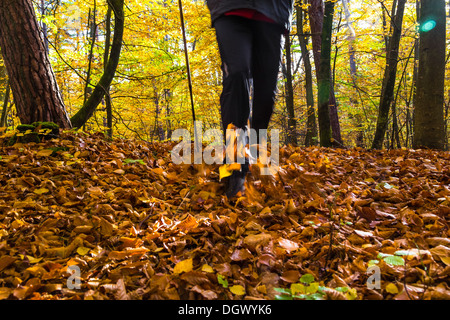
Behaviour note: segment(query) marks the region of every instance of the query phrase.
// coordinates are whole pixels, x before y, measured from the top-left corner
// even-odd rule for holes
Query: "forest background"
[[[415,99],[415,89],[417,85],[419,25],[417,19],[419,1],[345,0],[334,3],[330,58],[331,81],[336,103],[336,117],[332,140],[339,145],[370,148],[373,144],[379,113],[380,100],[389,53],[389,42],[393,37],[398,6],[405,4],[401,29],[392,97],[389,101],[389,116],[381,147],[396,148],[413,146]],[[125,23],[120,61],[109,92],[83,127],[87,131],[103,131],[120,138],[136,138],[148,141],[169,140],[173,129],[192,128],[192,114],[178,1],[142,1],[128,0],[124,7]],[[72,117],[87,100],[104,72],[104,67],[111,44],[113,19],[106,1],[33,0],[51,62],[68,114]],[[315,56],[320,50],[313,47],[314,38],[318,34],[311,31],[316,21],[313,10],[323,10],[322,1],[296,1],[292,29],[284,47],[277,104],[270,128],[281,129],[281,142],[303,145],[317,144],[317,84]],[[208,10],[204,1],[187,0],[183,3],[196,118],[203,123],[204,129],[220,128],[220,105],[221,79],[220,58]],[[3,102],[2,125],[13,128],[19,123],[3,62],[0,58],[0,97]],[[445,126],[444,149],[448,149],[449,71],[446,54],[444,102],[443,107]],[[313,97],[308,96],[308,81],[312,83]],[[107,105],[111,105],[111,118],[108,124]]]

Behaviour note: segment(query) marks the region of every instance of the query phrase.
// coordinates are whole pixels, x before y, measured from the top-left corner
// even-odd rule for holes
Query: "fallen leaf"
[[[399,292],[397,286],[395,284],[391,283],[389,283],[388,285],[387,283],[385,290],[390,293],[393,294],[397,294]]]
[[[282,238],[278,240],[278,244],[288,252],[288,253],[296,251],[299,247],[299,246],[297,243],[287,239]]]
[[[175,274],[179,274],[184,272],[188,272],[192,270],[193,268],[193,259],[189,258],[190,259],[183,260],[177,263],[174,268],[173,273]]]
[[[236,295],[245,295],[246,293],[245,288],[243,286],[239,285],[234,285],[229,288],[232,293]]]

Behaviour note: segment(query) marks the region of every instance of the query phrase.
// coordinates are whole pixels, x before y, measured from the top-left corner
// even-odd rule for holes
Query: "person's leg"
[[[249,117],[250,108],[249,104],[250,88],[250,75],[252,47],[252,40],[253,36],[250,25],[250,21],[242,17],[230,16],[224,16],[215,21],[216,35],[222,62],[223,80],[223,89],[220,100],[223,130],[225,135],[228,124],[232,124],[238,128],[245,128]]]
[[[261,129],[267,129],[272,115],[275,102],[277,87],[277,82],[281,58],[281,42],[284,29],[278,25],[265,22],[254,21],[252,25],[254,31],[252,65],[253,84],[254,88],[251,121],[251,128],[257,132]]]
[[[226,16],[218,19],[214,25],[222,63],[223,79],[223,90],[220,98],[222,122],[225,137],[228,126],[232,124],[239,129],[245,129],[248,121],[250,110],[250,96],[252,45],[253,33],[250,25],[251,21],[241,17],[231,16]],[[240,192],[244,191],[245,176],[248,171],[248,161],[241,166],[241,171],[234,171],[232,175],[225,180],[227,180],[226,194],[230,199]]]

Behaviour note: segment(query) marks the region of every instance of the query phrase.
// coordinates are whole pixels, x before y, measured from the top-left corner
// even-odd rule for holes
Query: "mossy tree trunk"
[[[415,101],[414,124],[414,135],[413,148],[420,148],[425,147],[435,149],[444,149],[445,144],[444,111],[444,91],[445,69],[446,37],[446,21],[445,0],[421,0],[420,7],[420,19],[419,58],[418,75]]]
[[[312,76],[312,69],[309,50],[308,51],[307,45],[308,39],[305,35],[303,26],[305,13],[299,5],[296,9],[297,15],[297,34],[299,41],[300,47],[302,54],[305,73],[305,87],[306,91],[307,113],[307,127],[305,141],[305,146],[313,146],[318,144],[318,133],[314,103],[313,83]]]
[[[319,125],[320,145],[324,147],[332,147],[332,136],[329,107],[330,95],[330,89],[332,84],[331,75],[331,46],[332,30],[334,11],[334,1],[325,1],[325,8],[322,33],[322,38],[320,64],[318,75],[318,117]]]

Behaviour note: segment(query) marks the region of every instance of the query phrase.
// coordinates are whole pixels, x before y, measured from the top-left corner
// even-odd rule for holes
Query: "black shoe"
[[[226,184],[226,196],[230,199],[236,196],[240,191],[242,196],[245,190],[245,175],[246,174],[241,171],[234,171],[230,177],[228,177]]]
[[[242,167],[240,171],[234,171],[231,176],[228,177],[226,181],[226,196],[230,199],[236,196],[240,191],[242,196],[243,195],[245,191],[245,183],[246,175],[249,171],[249,165],[246,161],[246,163],[242,165]]]

